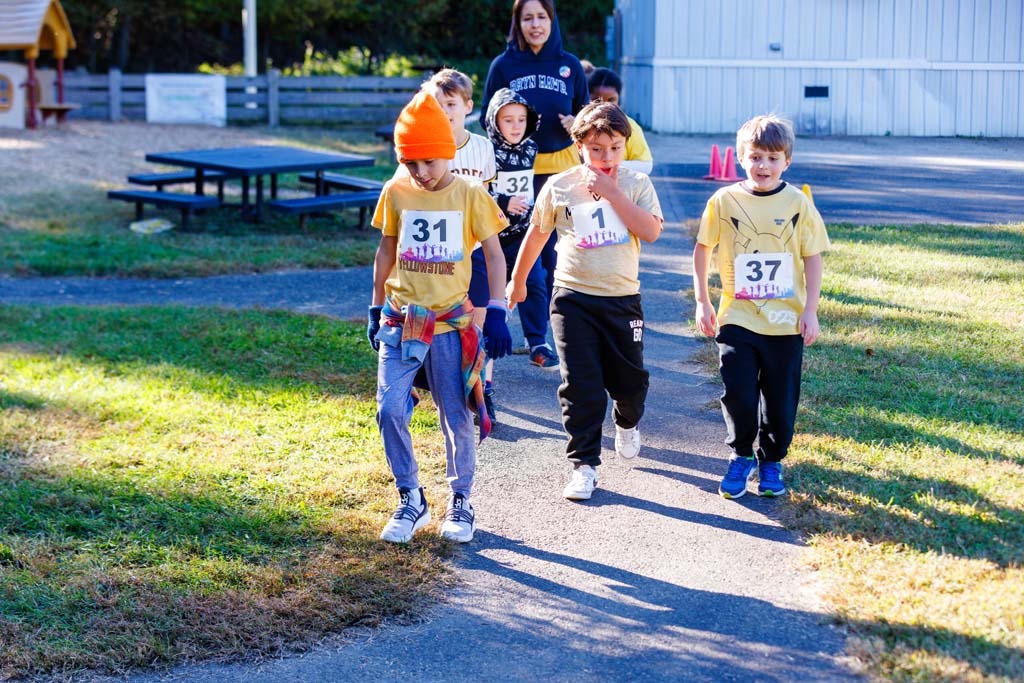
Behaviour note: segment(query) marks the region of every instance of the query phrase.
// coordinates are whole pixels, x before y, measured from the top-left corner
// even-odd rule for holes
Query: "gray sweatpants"
[[[461,367],[462,353],[458,332],[449,332],[435,336],[422,363],[414,358],[403,360],[401,349],[381,342],[378,360],[377,420],[389,466],[399,489],[414,489],[418,487],[418,466],[415,459],[409,427],[413,406],[410,391],[419,368],[424,367],[444,437],[447,459],[447,479],[453,492],[469,497],[473,480],[476,459],[474,425],[464,395]]]

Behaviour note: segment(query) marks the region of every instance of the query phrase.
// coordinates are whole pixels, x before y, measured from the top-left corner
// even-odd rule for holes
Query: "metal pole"
[[[244,0],[242,15],[244,42],[244,75],[249,79],[255,78],[257,74],[257,23],[256,0]],[[255,99],[256,89],[253,85],[248,85],[245,89],[245,93],[251,98]],[[249,100],[244,105],[246,109],[256,109],[256,102]]]
[[[251,78],[257,76],[256,49],[256,32],[257,28],[256,23],[257,16],[256,11],[256,0],[244,0],[244,6],[242,14],[243,29],[244,35],[244,70],[245,76]]]

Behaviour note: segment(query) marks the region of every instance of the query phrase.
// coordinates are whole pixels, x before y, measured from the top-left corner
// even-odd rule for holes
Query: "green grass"
[[[810,540],[813,564],[822,570],[828,603],[854,636],[854,652],[878,681],[1024,681],[1024,358],[1024,224],[1006,226],[829,227],[835,248],[826,255],[821,318],[824,335],[806,354],[802,406],[786,474],[793,494],[786,506],[786,521]]]
[[[58,188],[56,198],[51,188],[5,196],[0,208],[0,272],[19,276],[64,275],[160,277],[196,276],[293,268],[330,268],[371,263],[379,236],[375,230],[355,230],[359,209],[348,209],[329,217],[311,217],[307,234],[299,231],[297,218],[266,211],[260,225],[243,221],[238,210],[222,209],[192,217],[189,233],[174,230],[156,235],[138,235],[127,229],[134,216],[134,205],[106,200],[106,191],[114,186],[84,177],[80,182]],[[342,132],[292,128],[275,131],[282,143],[376,156],[377,165],[345,172],[381,180],[391,177],[396,166],[391,148],[367,131]],[[146,207],[146,217],[165,217],[180,224],[180,213]],[[281,190],[301,187],[296,175],[284,175],[280,180]],[[228,202],[240,202],[238,182],[228,181]]]
[[[171,308],[104,309],[0,307],[0,677],[91,669],[112,671],[191,660],[257,656],[306,647],[328,633],[415,612],[453,579],[445,562],[449,549],[435,534],[424,534],[406,548],[382,543],[375,538],[396,501],[374,421],[375,360],[361,326],[308,315]],[[444,487],[443,452],[433,411],[417,409],[412,428],[427,486]]]

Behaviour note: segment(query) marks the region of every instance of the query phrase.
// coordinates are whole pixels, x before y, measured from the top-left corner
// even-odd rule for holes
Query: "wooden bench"
[[[157,191],[135,190],[113,190],[106,193],[109,199],[136,203],[135,220],[141,220],[143,216],[143,204],[152,204],[158,207],[170,207],[180,209],[182,217],[182,230],[187,232],[189,216],[192,211],[217,207],[221,204],[217,198],[203,195],[172,193]]]
[[[39,104],[37,107],[41,115],[42,125],[45,125],[46,120],[52,115],[58,125],[65,123],[68,113],[79,109],[81,105],[70,103],[51,103],[49,104]]]
[[[299,214],[299,225],[301,230],[305,230],[307,214],[316,212],[353,207],[360,207],[360,213],[359,227],[364,228],[367,207],[375,206],[379,198],[379,191],[373,190],[350,192],[342,194],[324,195],[270,201],[267,205],[270,209],[287,214]]]
[[[153,186],[158,191],[163,191],[165,186],[181,184],[194,183],[196,175],[195,170],[187,170],[174,172],[134,174],[127,177],[128,182],[136,185]],[[203,173],[204,181],[217,181],[217,197],[223,203],[224,180],[228,176],[224,172],[210,170]]]
[[[334,173],[326,172],[322,174],[322,178],[325,194],[328,189],[342,189],[348,191],[364,190],[363,191],[375,190],[379,192],[383,189],[384,183],[376,180]],[[301,173],[299,177],[300,182],[316,184],[316,173]]]

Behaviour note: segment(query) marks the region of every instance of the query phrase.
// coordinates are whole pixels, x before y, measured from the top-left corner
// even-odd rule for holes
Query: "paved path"
[[[255,665],[201,665],[130,678],[136,683],[163,681],[438,681],[471,680],[530,681],[854,681],[841,656],[844,640],[822,613],[812,575],[797,570],[802,546],[774,520],[780,502],[750,497],[726,502],[715,493],[726,456],[715,383],[688,360],[695,348],[684,321],[692,314],[688,297],[691,241],[683,233],[684,199],[667,178],[656,180],[669,222],[664,238],[643,252],[642,279],[647,324],[646,357],[653,376],[641,456],[632,462],[616,459],[609,436],[599,489],[590,503],[568,503],[559,494],[569,472],[556,398],[557,374],[538,371],[520,355],[501,362],[498,389],[499,426],[481,448],[475,497],[480,529],[458,564],[462,582],[447,603],[432,610],[419,625],[355,631],[302,655]],[[362,317],[370,270],[363,268],[340,272],[291,273],[168,281],[57,279],[0,282],[0,303],[138,304],[145,303],[277,307],[349,317]],[[427,496],[439,504],[446,494],[434,485]]]
[[[793,164],[783,177],[795,184],[810,184],[816,204],[828,223],[888,224],[947,223],[966,224],[1024,222],[1024,138],[997,139],[868,137],[836,137],[832,138],[799,138],[795,146]],[[718,184],[701,179],[708,172],[711,144],[717,144],[722,152],[736,141],[726,136],[669,136],[652,134],[648,139],[659,163],[659,173],[666,177],[664,185],[677,195],[686,217],[699,217],[710,194]]]
[[[236,275],[168,280],[121,278],[57,277],[20,279],[0,276],[0,304],[89,305],[157,305],[218,306],[236,308],[260,307],[270,309],[285,309],[304,313],[332,315],[337,317],[365,319],[367,302],[372,284],[372,266],[331,271],[288,271],[257,275]]]

